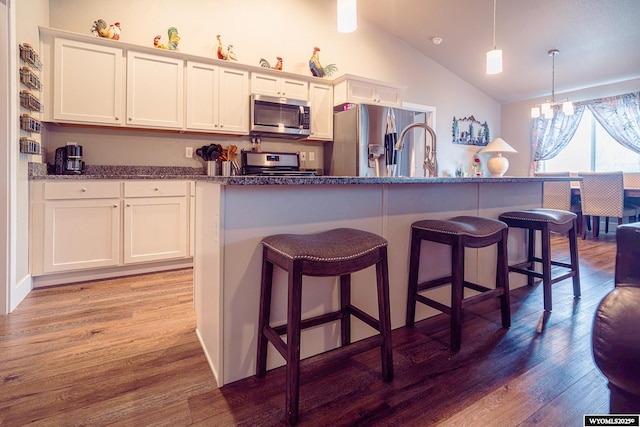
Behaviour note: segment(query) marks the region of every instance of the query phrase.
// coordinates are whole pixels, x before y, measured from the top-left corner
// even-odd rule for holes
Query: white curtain
[[[585,106],[583,103],[574,103],[574,115],[565,115],[560,107],[555,109],[553,119],[545,119],[543,115],[533,121],[531,133],[532,162],[530,169],[530,176],[538,169],[538,162],[550,159],[556,156],[570,141],[575,133],[583,115]]]
[[[587,106],[600,124],[616,141],[625,147],[637,153],[640,153],[640,92],[636,92],[622,95],[594,100],[587,103]]]
[[[562,113],[561,109],[557,109],[552,119],[546,119],[542,116],[532,122],[531,138],[532,160],[530,168],[530,176],[538,169],[538,162],[555,157],[571,140],[580,122],[585,108],[589,108],[600,125],[620,144],[636,153],[640,153],[640,91],[611,97],[597,99],[579,103],[574,103],[574,115],[568,117]]]

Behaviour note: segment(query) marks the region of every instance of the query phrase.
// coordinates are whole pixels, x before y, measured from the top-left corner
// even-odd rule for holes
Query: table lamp
[[[487,162],[487,168],[491,174],[492,177],[502,177],[507,170],[509,165],[508,159],[502,156],[502,153],[517,153],[517,151],[508,144],[501,138],[499,137],[492,140],[485,148],[480,151],[480,153],[495,153]]]

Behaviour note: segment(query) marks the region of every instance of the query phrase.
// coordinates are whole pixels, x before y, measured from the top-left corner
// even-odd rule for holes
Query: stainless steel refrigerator
[[[429,144],[430,137],[424,129],[418,128],[407,132],[399,152],[394,149],[401,131],[407,126],[414,123],[427,123],[428,113],[397,108],[363,104],[346,104],[334,109],[334,141],[325,144],[324,155],[324,174],[336,176],[425,176],[423,165],[426,144]]]

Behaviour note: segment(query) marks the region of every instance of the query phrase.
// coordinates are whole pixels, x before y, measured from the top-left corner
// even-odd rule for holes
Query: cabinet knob
[[[131,207],[131,205],[132,204],[128,203],[127,202],[126,207]]]
[[[119,117],[115,117],[115,120],[118,121],[119,121]]]
[[[154,191],[159,191],[159,189],[160,188],[156,187],[155,186]]]
[[[117,204],[113,204],[113,207],[116,208],[119,206]]]
[[[129,121],[133,121],[132,120],[131,116],[130,118],[128,118]]]
[[[82,192],[86,192],[87,191],[86,188],[83,187],[83,189],[82,187],[80,191]]]

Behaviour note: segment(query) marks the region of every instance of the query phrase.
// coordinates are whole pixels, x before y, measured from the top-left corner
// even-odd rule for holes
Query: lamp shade
[[[487,168],[493,177],[502,177],[507,170],[509,165],[508,159],[502,157],[502,153],[518,153],[515,149],[508,144],[501,138],[494,138],[485,148],[480,151],[482,153],[495,153],[492,157],[488,159]]]
[[[337,0],[337,28],[339,32],[347,33],[355,31],[357,27],[357,11],[356,0]]]
[[[493,48],[495,49],[487,52],[486,57],[486,74],[497,74],[501,73],[503,68],[502,57],[502,50]]]
[[[479,152],[484,153],[494,153],[499,152],[504,153],[508,152],[513,153],[517,153],[517,151],[507,143],[503,139],[498,137],[494,139],[486,146]]]

